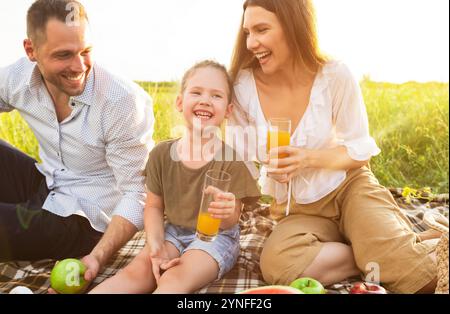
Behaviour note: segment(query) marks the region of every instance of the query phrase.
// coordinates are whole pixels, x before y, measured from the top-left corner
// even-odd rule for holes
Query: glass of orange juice
[[[231,175],[224,171],[216,170],[209,170],[206,174],[204,181],[202,197],[198,218],[196,232],[196,236],[201,240],[207,242],[215,241],[214,240],[219,232],[219,228],[221,223],[221,219],[212,218],[208,210],[210,203],[216,200],[216,194],[223,192],[228,192],[231,180]]]
[[[286,146],[290,146],[291,123],[291,119],[279,118],[273,118],[269,120],[269,126],[267,140],[267,153],[269,153],[271,149],[278,147]],[[288,157],[288,154],[279,154],[278,158],[280,159]]]
[[[267,140],[267,153],[269,154],[271,149],[286,146],[290,146],[291,124],[291,120],[286,118],[273,118],[269,120],[269,126]],[[292,186],[291,182],[289,179],[288,188],[288,197],[286,209],[286,216],[288,216],[290,211],[291,192]],[[288,157],[288,154],[278,153],[278,159],[280,159]],[[275,208],[271,208],[271,212],[272,216],[276,217]]]

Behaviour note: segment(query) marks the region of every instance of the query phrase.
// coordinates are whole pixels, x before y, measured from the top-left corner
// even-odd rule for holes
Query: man
[[[30,8],[27,17],[27,38],[23,43],[27,57],[5,68],[0,68],[0,112],[18,110],[29,125],[38,139],[42,163],[38,163],[4,142],[0,141],[0,261],[21,260],[37,260],[47,258],[61,259],[80,256],[88,268],[84,278],[89,281],[94,279],[110,257],[128,241],[143,225],[143,210],[145,199],[143,170],[152,144],[153,114],[152,102],[149,96],[134,83],[124,81],[110,74],[92,60],[87,16],[82,4],[71,0],[36,0]]]

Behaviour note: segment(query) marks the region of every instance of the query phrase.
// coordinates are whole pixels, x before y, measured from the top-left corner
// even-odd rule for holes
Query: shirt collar
[[[28,86],[30,90],[33,90],[37,88],[43,83],[41,73],[36,63],[35,63],[33,67],[31,69],[30,78],[28,82]]]
[[[91,106],[94,102],[94,90],[95,76],[94,65],[88,76],[86,85],[84,90],[82,94],[78,96],[72,97],[70,99],[76,102]],[[40,87],[43,83],[43,79],[40,71],[36,63],[30,72],[30,78],[28,82],[28,86],[31,91],[35,90]]]
[[[82,94],[71,98],[73,100],[77,102],[82,103],[89,106],[93,104],[94,102],[94,93],[95,73],[94,68],[93,66],[88,76],[86,85],[84,90]]]

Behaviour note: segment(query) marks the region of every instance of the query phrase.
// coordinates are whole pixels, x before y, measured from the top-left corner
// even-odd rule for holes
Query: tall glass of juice
[[[288,146],[290,145],[291,123],[291,119],[279,118],[273,118],[269,120],[269,126],[267,140],[267,153],[269,153],[271,149],[278,147]],[[288,157],[287,154],[279,154],[278,158],[280,159]]]
[[[291,124],[291,120],[284,118],[273,118],[269,120],[269,125],[267,139],[267,153],[269,154],[270,150],[274,148],[286,146],[290,146]],[[286,208],[286,216],[288,216],[290,211],[291,189],[292,187],[290,179],[289,181],[288,186],[288,200]],[[273,217],[277,217],[276,208],[278,206],[272,205],[270,209],[271,214]],[[281,159],[288,157],[289,154],[279,153],[277,157]],[[270,160],[270,154],[269,157]]]
[[[214,241],[219,231],[221,220],[211,217],[210,213],[208,212],[209,204],[217,199],[216,195],[221,192],[228,192],[231,180],[231,175],[224,171],[216,170],[209,170],[206,174],[204,181],[201,204],[198,217],[196,233],[197,238],[203,241],[208,242]]]

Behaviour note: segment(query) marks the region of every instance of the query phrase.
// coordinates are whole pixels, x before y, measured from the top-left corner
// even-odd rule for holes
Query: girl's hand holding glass
[[[234,211],[235,201],[233,203],[233,212],[231,209],[231,200],[234,199],[234,195],[228,192],[232,176],[224,171],[210,170],[206,174],[205,179],[197,225],[196,235],[200,240],[208,242],[214,241],[219,231],[222,221],[222,217],[229,218]]]
[[[234,193],[230,193],[219,191],[215,194],[214,201],[209,204],[208,212],[210,213],[212,218],[224,220],[232,216],[236,209],[236,201]],[[207,188],[215,188],[211,186]]]

